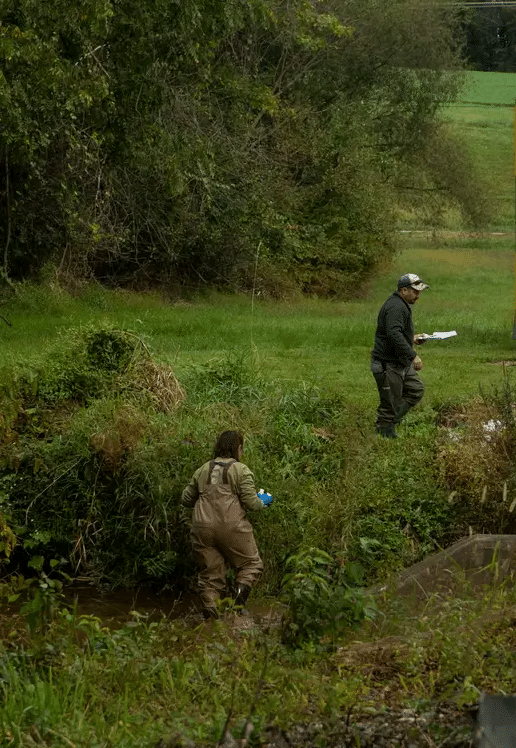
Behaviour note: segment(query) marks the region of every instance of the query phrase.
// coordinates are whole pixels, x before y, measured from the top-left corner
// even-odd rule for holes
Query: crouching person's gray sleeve
[[[255,486],[253,474],[247,466],[242,463],[234,463],[232,468],[236,467],[237,477],[237,484],[235,492],[239,496],[240,500],[247,510],[253,511],[260,510],[264,508],[262,501],[258,498]]]
[[[182,506],[189,507],[193,507],[199,497],[198,481],[197,481],[199,470],[197,470],[192,477],[189,483],[185,488],[182,493],[180,502]]]

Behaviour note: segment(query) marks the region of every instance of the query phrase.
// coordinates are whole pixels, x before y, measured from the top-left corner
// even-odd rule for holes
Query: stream
[[[78,615],[90,615],[99,618],[107,626],[115,628],[133,619],[132,612],[136,611],[150,620],[160,620],[164,618],[171,620],[181,619],[194,625],[203,620],[201,614],[201,603],[199,597],[193,592],[174,592],[170,590],[155,592],[148,588],[125,590],[102,591],[89,585],[81,585],[75,584],[63,590],[66,603],[76,606]],[[262,603],[250,600],[246,606],[250,614],[250,623],[269,626],[279,625],[284,607],[279,602],[273,601]]]

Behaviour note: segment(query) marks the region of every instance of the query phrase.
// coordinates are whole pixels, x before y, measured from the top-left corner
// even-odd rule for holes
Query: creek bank
[[[395,748],[424,748],[444,746],[448,748],[470,748],[472,744],[473,730],[473,722],[468,710],[459,710],[451,705],[441,703],[428,712],[420,713],[413,709],[389,709],[371,714],[351,715],[330,728],[318,723],[307,726],[298,726],[283,734],[272,728],[269,738],[260,744],[260,748],[312,748],[317,745],[327,748]]]
[[[462,539],[442,551],[429,556],[399,573],[385,585],[378,585],[370,590],[375,595],[387,592],[409,601],[426,603],[433,595],[437,598],[458,597],[482,594],[486,589],[503,582],[514,570],[516,562],[516,535],[476,534]],[[157,592],[149,588],[121,589],[105,592],[90,585],[79,585],[69,586],[63,590],[66,603],[76,605],[78,615],[93,615],[113,624],[122,624],[131,618],[135,611],[152,619],[166,618],[198,621],[202,606],[197,594],[191,591],[176,591],[169,589]],[[258,625],[281,617],[283,605],[275,600],[264,601],[251,599],[246,606]]]
[[[386,708],[361,714],[359,705],[355,713],[351,710],[344,719],[328,724],[319,721],[306,725],[298,725],[285,731],[272,726],[265,729],[259,742],[252,744],[264,748],[440,748],[472,748],[475,725],[474,710],[467,708],[459,709],[455,705],[444,702],[430,707],[424,712],[409,708]],[[206,744],[198,744],[175,737],[163,739],[156,744],[155,748],[206,748]],[[231,742],[223,740],[217,744],[218,748],[236,748],[242,744],[237,740]]]

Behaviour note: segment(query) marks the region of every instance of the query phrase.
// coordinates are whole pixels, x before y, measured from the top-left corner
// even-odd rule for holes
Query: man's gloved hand
[[[415,371],[420,371],[423,367],[423,363],[421,359],[417,354],[416,356],[412,361]]]
[[[257,494],[258,498],[260,498],[264,506],[265,507],[269,506],[273,501],[273,496],[269,493],[265,492],[264,489],[259,489],[259,490]]]
[[[424,344],[427,340],[427,335],[423,333],[422,334],[418,334],[414,335],[413,342],[416,345]]]

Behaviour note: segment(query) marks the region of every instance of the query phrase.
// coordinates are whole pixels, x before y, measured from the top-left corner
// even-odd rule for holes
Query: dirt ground
[[[328,748],[439,748],[469,748],[474,745],[473,740],[474,735],[472,715],[465,711],[461,712],[451,705],[441,704],[426,713],[421,714],[411,709],[388,710],[371,714],[351,714],[344,720],[332,726],[314,725],[295,728],[287,733],[275,733],[272,729],[269,739],[259,744],[261,748],[311,748],[317,746]]]
[[[331,724],[317,723],[295,727],[287,731],[272,727],[268,728],[257,742],[251,737],[249,742],[230,739],[222,740],[217,744],[218,748],[280,748],[470,748],[474,747],[474,714],[465,709],[461,711],[452,705],[443,703],[424,713],[411,709],[390,709],[368,713],[359,711],[360,707],[351,711],[343,719]],[[207,748],[190,742],[182,742],[174,737],[169,740],[161,740],[154,748]]]

